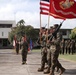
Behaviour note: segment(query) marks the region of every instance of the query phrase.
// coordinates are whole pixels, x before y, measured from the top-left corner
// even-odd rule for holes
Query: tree
[[[16,25],[16,27],[12,28],[11,33],[10,31],[8,38],[9,36],[9,41],[12,42],[13,42],[14,36],[16,36],[17,40],[21,41],[19,40],[23,37],[22,36],[26,34],[25,31],[26,33],[25,28],[25,24],[24,26],[25,22],[23,19],[19,21]]]
[[[76,40],[76,27],[71,31],[70,38]]]
[[[25,25],[25,21],[23,19],[21,20],[17,23],[16,31],[15,29],[17,37],[17,41],[18,39],[20,41],[23,35],[26,35]]]
[[[25,22],[22,18],[17,24],[17,26],[22,26],[23,25],[24,27],[25,23]]]
[[[31,38],[34,43],[37,39],[38,37],[38,33],[40,33],[36,30],[30,25],[26,26],[25,30],[26,28],[26,34],[29,41]]]
[[[13,30],[9,33],[8,38],[11,43],[13,42],[14,37],[16,33],[15,29],[11,29]]]
[[[18,41],[19,40],[20,41],[23,35],[26,35],[28,39],[29,42],[30,39],[30,37],[32,41],[35,42],[37,40],[38,36],[38,31],[34,29],[31,25],[25,26],[25,21],[23,19],[21,20],[17,23],[15,28],[13,28],[9,35],[9,38],[10,42],[14,42],[13,41],[15,34]]]

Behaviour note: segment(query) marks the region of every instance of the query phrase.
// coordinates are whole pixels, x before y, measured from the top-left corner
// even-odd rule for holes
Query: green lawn
[[[61,55],[63,54],[59,55],[59,58],[62,58],[67,60],[76,61],[76,54],[72,55],[71,53],[70,55],[68,54]]]
[[[70,54],[63,54],[65,55],[60,54],[59,57],[60,58],[62,58],[68,60],[75,61],[76,63],[76,54],[72,55],[73,54],[68,55]],[[39,49],[34,49],[31,51],[36,52],[41,52],[41,50]]]

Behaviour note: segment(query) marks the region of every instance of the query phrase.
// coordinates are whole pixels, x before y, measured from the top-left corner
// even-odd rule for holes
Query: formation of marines
[[[76,44],[75,40],[71,39],[65,40],[63,38],[60,44],[61,46],[60,54],[72,54],[76,53]]]
[[[60,49],[60,43],[62,39],[61,35],[58,31],[60,30],[58,29],[61,24],[62,26],[62,22],[60,25],[56,24],[52,27],[51,26],[49,30],[48,30],[43,27],[43,29],[42,27],[40,34],[41,32],[40,36],[41,34],[41,43],[40,41],[41,47],[41,56],[42,54],[41,62],[41,66],[42,67],[38,68],[38,72],[42,72],[43,70],[44,74],[48,74],[49,72],[49,75],[54,75],[55,68],[56,68],[58,72],[60,69],[60,74],[59,75],[63,74],[63,73],[65,70],[65,68],[63,68],[58,59],[61,47]],[[45,67],[46,65],[44,64],[47,64],[47,67]],[[39,39],[38,42],[39,44]]]

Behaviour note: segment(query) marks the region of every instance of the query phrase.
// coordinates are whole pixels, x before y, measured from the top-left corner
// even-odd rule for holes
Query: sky
[[[22,19],[25,21],[25,25],[31,25],[35,28],[40,28],[40,3],[39,5],[40,1],[41,0],[0,0],[0,20],[15,20],[16,22],[16,23]],[[76,19],[66,19],[63,23],[63,24],[61,28],[65,29],[69,28],[67,29],[72,29],[76,27]],[[50,17],[49,23],[49,27],[52,26],[54,25],[52,24],[59,24],[64,20],[58,19],[56,19],[51,16]],[[42,27],[46,25],[47,28],[48,26],[48,16],[46,15],[41,15],[41,25]]]

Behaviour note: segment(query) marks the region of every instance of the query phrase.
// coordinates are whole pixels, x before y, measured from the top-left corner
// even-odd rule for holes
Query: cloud
[[[19,20],[24,19],[25,20],[25,24],[28,25],[32,25],[34,27],[40,27],[38,26],[39,24],[39,17],[38,13],[34,12],[35,13],[25,12],[17,12],[16,15],[16,19],[17,23]]]
[[[74,0],[75,1],[76,3],[76,0]]]
[[[39,1],[41,0],[0,0],[0,20],[16,20],[16,22],[17,22],[22,19],[24,19],[26,23],[26,25],[31,25],[36,28],[39,28],[40,26],[40,21],[39,6]],[[66,20],[63,24],[61,28],[74,28],[76,25],[75,26],[76,22],[76,19],[69,19],[71,20]],[[47,23],[47,28],[48,26],[48,16],[44,15],[42,15],[41,18],[41,26],[45,26]],[[58,23],[56,24],[60,24],[61,21],[62,23],[62,20],[56,19],[52,17],[50,17],[49,26],[53,26],[51,25]]]
[[[9,19],[13,20],[17,20],[15,21],[17,22],[22,19],[24,19],[26,23],[26,24],[30,25],[34,25],[32,26],[37,27],[39,24],[39,10],[36,9],[39,9],[38,4],[39,6],[38,2],[35,1],[37,0],[34,0],[30,2],[29,1],[29,0],[24,1],[26,0],[10,0],[12,1],[7,0],[10,2],[6,3],[5,2],[4,0],[1,2],[5,5],[3,7],[1,4],[0,12],[1,16],[0,14],[0,20],[11,20]]]

